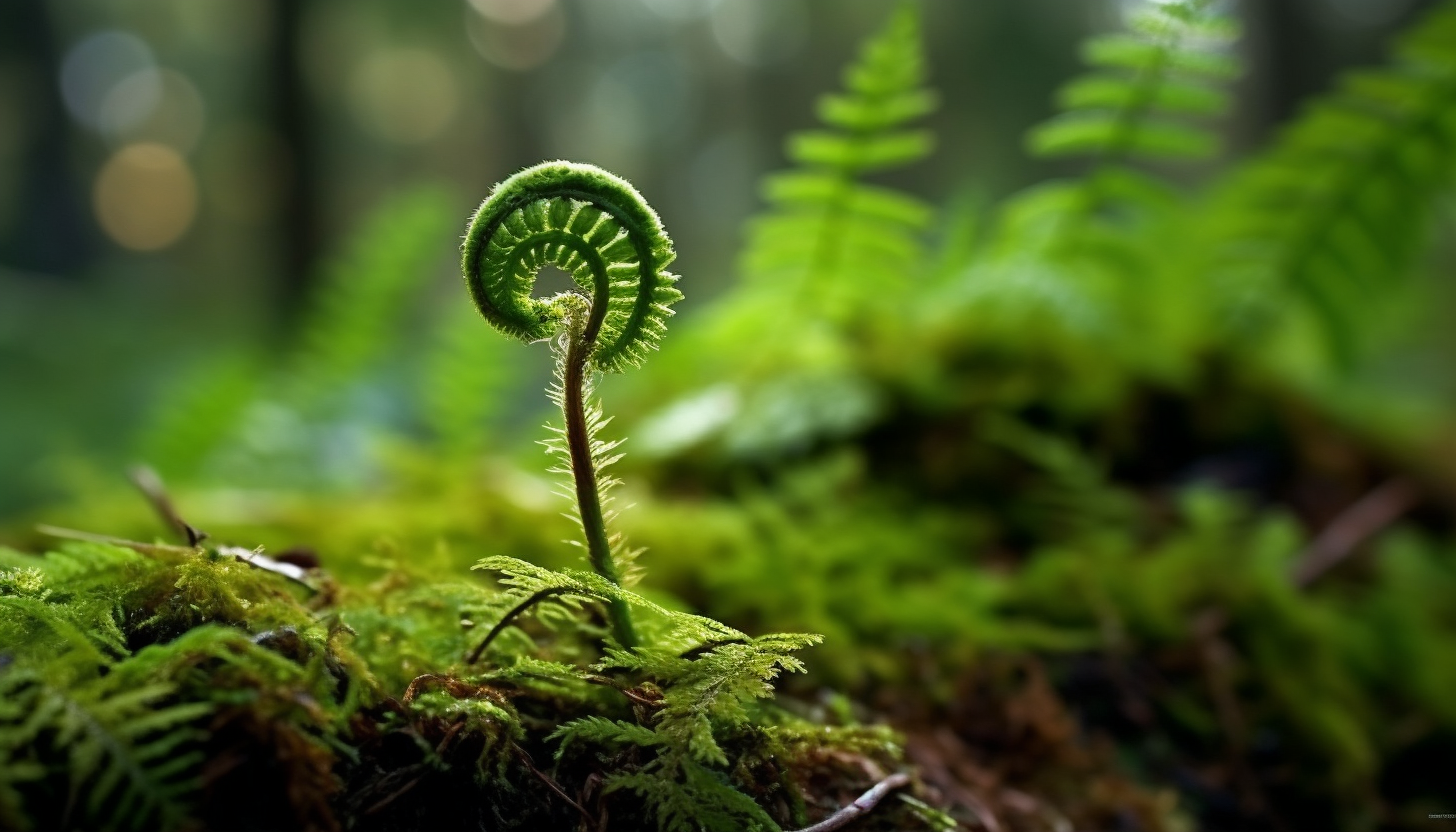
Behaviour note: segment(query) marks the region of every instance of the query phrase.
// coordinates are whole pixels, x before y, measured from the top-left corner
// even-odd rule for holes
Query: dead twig
[[[197,546],[183,546],[167,544],[151,544],[115,537],[37,523],[35,530],[50,537],[123,547],[153,557],[165,554],[172,555],[195,555],[208,550],[219,556],[231,557],[253,567],[278,574],[314,594],[318,594],[319,588],[308,582],[306,570],[291,564],[278,561],[268,557],[259,550],[250,550],[234,546],[220,546],[210,550]]]
[[[589,828],[596,828],[595,819],[552,778],[537,768],[529,754],[518,745],[512,743],[513,750],[522,764],[554,793],[579,813]]]
[[[143,465],[132,466],[128,473],[130,479],[165,522],[185,538],[188,546],[197,547],[208,535],[185,521],[168,494],[160,477],[153,468]]]
[[[150,544],[116,537],[43,524],[37,524],[34,529],[39,533],[55,538],[111,545],[127,548],[144,555],[174,554],[183,555],[196,553],[197,548],[166,544]]]
[[[590,675],[582,678],[588,683],[612,688],[623,694],[626,698],[636,704],[654,709],[664,707],[666,703],[659,698],[654,699],[644,695],[639,689],[630,687],[607,677],[598,675]]]
[[[833,832],[843,827],[855,819],[871,811],[892,791],[905,786],[910,782],[910,777],[902,772],[886,777],[854,801],[821,822],[796,832]]]
[[[364,810],[363,814],[367,816],[377,813],[399,798],[413,789],[423,780],[424,775],[414,773],[423,770],[423,766],[418,764],[393,772],[385,777],[386,781],[395,775],[400,775],[399,780],[411,775],[415,775],[400,787]]]
[[[1352,555],[1362,543],[1410,510],[1419,502],[1420,492],[1413,482],[1403,477],[1397,476],[1385,481],[1348,508],[1327,525],[1298,557],[1292,575],[1293,582],[1300,588],[1306,588],[1316,580]]]

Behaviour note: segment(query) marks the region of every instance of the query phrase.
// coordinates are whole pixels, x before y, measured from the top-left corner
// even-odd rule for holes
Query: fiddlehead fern
[[[555,337],[558,378],[550,397],[562,409],[565,425],[547,445],[565,459],[559,470],[572,476],[577,514],[584,535],[589,561],[596,572],[616,584],[623,583],[623,565],[632,555],[619,536],[607,533],[612,480],[600,472],[619,457],[612,453],[618,443],[597,440],[596,433],[605,422],[600,407],[590,402],[590,370],[617,371],[639,364],[662,336],[671,305],[682,296],[673,285],[679,278],[663,269],[676,256],[656,214],[629,183],[593,166],[549,161],[520,172],[499,184],[472,218],[465,237],[462,269],[473,299],[485,318],[503,332],[528,342]],[[544,300],[530,296],[536,274],[549,263],[565,270],[589,297],[570,291]],[[609,603],[615,637],[624,647],[635,647],[635,636],[626,603],[616,598]]]
[[[676,256],[656,214],[628,182],[592,166],[565,162],[548,162],[523,170],[498,185],[471,220],[465,240],[462,268],[475,303],[487,320],[506,333],[529,343],[556,334],[566,314],[562,295],[542,300],[529,295],[536,275],[545,265],[559,266],[591,297],[582,336],[594,368],[612,373],[640,363],[661,338],[670,308],[682,295],[673,285],[678,277],[663,269]]]

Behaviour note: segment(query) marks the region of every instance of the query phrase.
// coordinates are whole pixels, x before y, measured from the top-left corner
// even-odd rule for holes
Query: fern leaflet
[[[1371,315],[1392,285],[1409,271],[1423,250],[1439,198],[1448,190],[1456,157],[1456,4],[1446,3],[1401,39],[1387,68],[1347,74],[1334,92],[1314,102],[1283,134],[1271,150],[1248,166],[1224,192],[1215,214],[1223,244],[1223,276],[1235,287],[1236,311],[1257,329],[1275,315],[1288,291],[1309,308],[1336,363],[1348,364],[1365,348]]]
[[[800,303],[831,319],[844,318],[854,303],[892,295],[920,263],[922,252],[921,234],[931,221],[932,209],[921,200],[895,190],[860,182],[863,175],[897,169],[929,155],[934,144],[929,131],[908,125],[935,110],[935,94],[923,87],[926,71],[921,44],[919,13],[911,2],[900,3],[881,32],[865,43],[857,59],[845,70],[845,93],[822,96],[816,110],[827,129],[804,131],[790,137],[786,153],[798,168],[768,176],[762,191],[772,210],[752,225],[742,269],[749,279],[768,287],[778,298],[797,297]]]
[[[192,724],[212,710],[206,703],[162,704],[174,689],[168,684],[154,683],[118,690],[105,679],[64,689],[17,673],[0,678],[5,701],[24,704],[21,708],[0,710],[10,721],[0,725],[0,737],[15,731],[29,748],[47,745],[66,750],[73,795],[84,795],[84,799],[64,809],[68,815],[75,813],[89,820],[92,828],[126,830],[178,828],[188,817],[186,802],[193,789],[195,772],[202,760],[202,752],[188,749],[202,734]],[[36,761],[20,760],[21,774]],[[16,779],[13,771],[0,779]]]
[[[1062,88],[1057,99],[1065,112],[1031,131],[1028,143],[1035,154],[1048,157],[1092,156],[1103,166],[1134,159],[1186,159],[1210,156],[1218,149],[1216,139],[1204,130],[1187,123],[1187,117],[1219,116],[1228,108],[1228,96],[1218,84],[1236,74],[1239,66],[1223,51],[1236,32],[1228,19],[1208,13],[1208,0],[1184,0],[1156,5],[1132,16],[1128,32],[1100,36],[1087,42],[1082,55],[1096,69]]]

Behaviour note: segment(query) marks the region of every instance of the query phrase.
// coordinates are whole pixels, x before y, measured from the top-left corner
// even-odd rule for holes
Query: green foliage
[[[171,390],[161,396],[138,443],[137,453],[151,465],[173,477],[186,478],[201,474],[212,456],[235,435],[249,407],[262,392],[263,371],[255,357],[224,355],[200,363],[182,375]]]
[[[425,187],[396,195],[379,206],[350,240],[350,245],[328,269],[313,302],[310,320],[305,323],[282,390],[285,400],[316,406],[341,388],[363,368],[387,354],[389,346],[398,339],[389,335],[401,322],[400,312],[422,283],[421,273],[439,256],[436,242],[450,225],[449,196],[437,187]]]
[[[1129,32],[1096,36],[1085,44],[1082,57],[1095,69],[1064,86],[1057,96],[1064,113],[1030,132],[1029,145],[1036,154],[1049,157],[1090,157],[1103,165],[1138,159],[1202,159],[1216,152],[1216,140],[1205,130],[1187,123],[1187,118],[1218,116],[1228,110],[1229,96],[1216,84],[1237,75],[1238,65],[1223,50],[1236,32],[1226,17],[1211,15],[1209,0],[1183,0],[1142,8],[1131,17]]]
[[[1231,283],[1231,309],[1238,332],[1266,332],[1271,322],[1285,322],[1290,299],[1307,312],[1333,358],[1346,365],[1368,353],[1372,335],[1384,332],[1382,315],[1426,250],[1437,209],[1449,192],[1456,141],[1456,8],[1439,6],[1399,41],[1387,66],[1346,74],[1334,91],[1309,103],[1298,119],[1286,126],[1272,147],[1249,162],[1226,185],[1214,215],[1221,233],[1223,279]]]
[[[193,803],[205,760],[203,718],[221,719],[247,701],[260,708],[258,694],[285,689],[295,692],[276,701],[293,703],[269,713],[280,726],[303,724],[320,737],[337,732],[371,689],[366,671],[336,700],[336,677],[351,660],[336,656],[327,626],[315,620],[277,576],[218,552],[159,546],[142,551],[104,544],[72,543],[41,558],[0,549],[0,644],[4,644],[0,720],[0,811],[36,828],[68,828],[76,822],[103,829],[183,828],[196,820]]]
[[[783,671],[803,671],[805,666],[791,654],[821,641],[817,635],[776,634],[753,638],[711,619],[667,609],[596,574],[577,570],[553,571],[511,558],[497,557],[482,560],[475,568],[499,572],[516,609],[549,599],[579,609],[583,603],[624,603],[651,614],[645,644],[629,650],[612,643],[591,670],[604,674],[625,674],[640,685],[648,681],[659,694],[651,700],[651,715],[644,724],[592,715],[562,724],[548,738],[559,741],[558,760],[573,746],[584,746],[608,754],[629,746],[650,753],[649,761],[640,767],[608,773],[604,782],[608,792],[626,788],[639,796],[665,832],[689,832],[696,829],[780,829],[763,808],[734,784],[725,742],[741,740],[766,714],[758,700],[773,696],[772,681]]]
[[[204,359],[181,379],[170,396],[165,394],[140,442],[139,453],[166,475],[184,478],[223,473],[230,478],[277,476],[284,471],[298,479],[318,479],[317,460],[300,460],[324,444],[312,429],[317,422],[344,418],[360,378],[379,368],[401,341],[403,314],[419,291],[438,251],[436,242],[451,226],[448,194],[434,186],[424,186],[392,196],[376,207],[324,274],[279,370],[271,373],[257,356],[224,354]],[[435,411],[452,407],[451,396],[482,393],[482,384],[447,371],[440,376],[442,391],[432,404]]]
[[[1109,811],[1068,821],[1078,828],[1111,828],[1132,802],[1043,747],[1113,745],[1118,766],[1159,787],[1192,782],[1179,809],[1159,797],[1169,827],[1187,810],[1210,828],[1401,828],[1441,787],[1413,781],[1455,738],[1451,543],[1437,499],[1414,521],[1377,529],[1313,587],[1291,580],[1313,537],[1378,478],[1406,469],[1433,494],[1448,475],[1430,431],[1375,431],[1370,391],[1326,368],[1323,349],[1380,361],[1387,306],[1408,306],[1449,181],[1454,15],[1447,4],[1403,39],[1389,68],[1351,76],[1231,178],[1217,171],[1215,119],[1227,111],[1233,29],[1213,2],[1148,4],[1123,33],[1095,37],[1084,51],[1092,70],[1062,90],[1059,115],[1031,133],[1031,151],[1061,164],[1090,161],[1086,174],[952,214],[939,249],[926,250],[931,205],[868,180],[924,158],[933,142],[914,122],[932,110],[915,5],[900,4],[818,109],[823,128],[790,139],[792,169],[765,180],[766,211],[752,222],[741,282],[622,388],[623,413],[657,413],[631,431],[654,455],[629,518],[610,511],[620,450],[593,395],[594,373],[634,366],[657,343],[677,292],[662,224],[627,183],[587,167],[549,162],[502,182],[473,219],[464,254],[467,285],[489,321],[520,339],[551,338],[559,353],[553,400],[566,417],[551,439],[593,570],[564,568],[531,475],[476,457],[515,360],[468,315],[447,317],[416,378],[433,444],[391,450],[381,491],[268,502],[237,537],[312,544],[341,583],[311,576],[316,593],[240,561],[231,549],[69,544],[40,559],[0,549],[0,704],[0,823],[45,827],[54,796],[99,783],[105,807],[131,800],[139,823],[196,822],[186,800],[199,746],[226,758],[236,738],[294,787],[208,781],[208,792],[312,794],[290,814],[385,828],[569,828],[606,811],[612,828],[767,830],[800,827],[853,790],[840,769],[899,763],[889,730],[824,727],[864,714],[836,695],[825,705],[772,703],[774,685],[846,684],[917,725],[919,748],[965,748],[970,771],[948,789],[1037,795],[1034,773],[1074,771],[1072,793]],[[221,436],[275,416],[303,446],[321,425],[370,425],[334,403],[375,381],[379,363],[413,361],[394,320],[441,216],[428,198],[369,231],[354,262],[369,275],[340,270],[299,355],[271,382],[246,358],[208,375],[154,433],[156,455],[192,471],[252,450]],[[1048,675],[1046,691],[1018,693],[1003,716],[988,708],[975,679],[1000,661]],[[933,793],[872,820],[950,828]],[[531,282],[546,264],[569,270],[583,292],[531,299]],[[65,727],[65,704],[37,707],[47,689],[76,700],[109,735]],[[618,522],[655,551],[652,586],[639,585]],[[826,633],[811,673],[795,655],[818,636],[746,634],[781,630]],[[468,582],[456,573],[468,561],[500,576],[499,587]],[[150,749],[168,742],[187,763],[157,772]],[[305,467],[319,450],[274,449]],[[1204,162],[1172,179],[1163,165]]]
[[[845,92],[821,96],[815,110],[826,128],[795,133],[787,142],[787,155],[797,168],[767,176],[761,188],[770,210],[751,224],[742,269],[748,280],[761,285],[795,315],[834,320],[864,316],[868,304],[894,300],[913,290],[911,279],[923,257],[921,236],[934,217],[930,206],[914,196],[861,181],[864,176],[893,170],[924,159],[934,147],[930,131],[909,126],[935,109],[936,95],[924,88],[925,72],[918,8],[911,2],[901,2],[878,34],[868,40],[844,74]]]
[[[485,447],[489,435],[485,430],[492,417],[499,415],[505,391],[510,390],[519,375],[505,354],[509,346],[480,327],[477,312],[465,307],[457,307],[439,326],[438,340],[426,357],[418,393],[422,402],[424,419],[447,459],[471,459]]]
[[[1086,158],[1091,166],[1081,177],[1038,184],[1011,198],[1000,209],[985,242],[925,299],[923,321],[933,346],[950,364],[991,366],[992,373],[951,380],[1006,406],[1023,407],[1033,398],[1072,411],[1107,407],[1135,379],[1180,380],[1191,374],[1190,357],[1206,348],[1210,286],[1188,274],[1201,266],[1195,203],[1162,177],[1144,170],[1148,163],[1190,162],[1213,154],[1218,142],[1209,122],[1229,109],[1222,85],[1240,71],[1228,48],[1238,29],[1209,2],[1149,3],[1129,17],[1129,31],[1095,36],[1083,50],[1092,71],[1063,87],[1057,102],[1064,111],[1033,130],[1028,140],[1033,153],[1050,158]],[[1012,354],[1020,359],[1009,373],[1001,368]]]
[[[747,244],[740,260],[741,284],[698,319],[697,327],[669,346],[652,370],[656,381],[676,397],[652,415],[639,441],[659,455],[710,443],[733,458],[772,459],[801,452],[826,437],[838,438],[862,429],[883,411],[883,401],[866,375],[865,357],[894,351],[899,324],[917,296],[916,274],[924,274],[925,233],[935,213],[922,199],[865,179],[905,167],[928,156],[934,143],[928,130],[911,125],[934,109],[937,96],[924,86],[926,72],[918,6],[909,1],[898,4],[880,31],[869,37],[845,71],[845,92],[823,96],[816,107],[824,128],[797,133],[788,141],[787,154],[796,167],[767,175],[760,187],[769,209],[749,222]],[[724,345],[756,345],[751,355]]]
[[[169,685],[155,683],[123,688],[108,679],[61,687],[13,670],[0,675],[0,701],[6,701],[0,744],[8,754],[0,760],[0,783],[7,783],[4,800],[16,811],[23,805],[12,784],[21,781],[40,781],[51,762],[47,752],[64,753],[71,795],[65,809],[66,816],[103,829],[177,828],[188,815],[186,803],[195,785],[195,771],[203,757],[194,747],[201,734],[193,725],[212,709],[205,703],[165,704],[174,689]]]

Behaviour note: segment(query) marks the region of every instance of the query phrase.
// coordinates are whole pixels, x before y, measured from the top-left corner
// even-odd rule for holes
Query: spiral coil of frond
[[[592,300],[583,336],[592,347],[590,358],[593,368],[613,373],[639,364],[663,335],[672,305],[683,296],[674,286],[679,277],[664,269],[675,257],[672,244],[655,213],[631,184],[594,166],[561,161],[541,163],[500,182],[472,218],[465,237],[462,268],[473,299],[485,318],[505,333],[527,342],[548,338],[558,330],[564,313],[558,298],[538,299],[530,296],[537,273],[548,264],[566,271]]]

